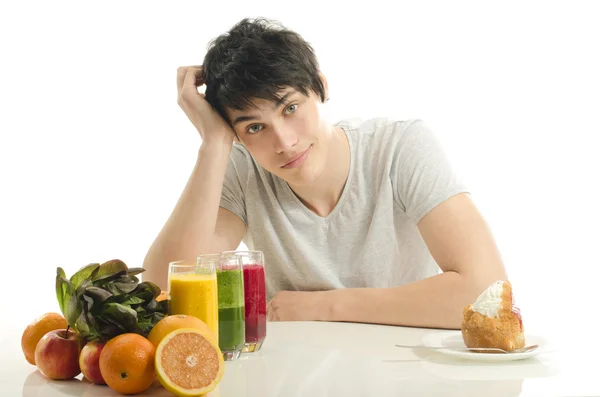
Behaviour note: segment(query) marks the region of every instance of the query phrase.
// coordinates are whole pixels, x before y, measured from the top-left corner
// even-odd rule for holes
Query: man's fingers
[[[198,86],[198,83],[201,82],[201,76],[202,70],[201,68],[197,68],[189,67],[184,78],[183,85],[184,89],[190,89],[192,86],[195,90]]]
[[[267,319],[268,321],[272,321],[273,319],[273,314],[271,307],[271,301],[272,300],[268,301],[266,307],[267,315]]]
[[[180,92],[178,95],[178,102],[181,106],[185,106],[185,104],[195,104],[192,106],[199,106],[203,107],[206,102],[203,100],[198,101],[198,96],[204,97],[204,94],[200,94],[197,88],[196,83],[198,79],[198,75],[202,73],[201,69],[191,67],[187,69]]]
[[[195,70],[200,72],[195,74],[199,75],[195,80],[195,86],[200,86],[205,82],[201,79],[202,75],[202,65],[195,65],[191,66],[182,66],[177,69],[177,91],[179,96],[185,83],[185,79],[190,69]]]

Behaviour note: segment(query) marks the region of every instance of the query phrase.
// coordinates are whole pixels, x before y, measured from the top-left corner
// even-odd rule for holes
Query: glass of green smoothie
[[[242,262],[238,255],[230,253],[222,253],[220,257],[220,262],[217,271],[218,304],[219,320],[219,347],[223,354],[224,360],[233,360],[238,359],[245,345],[245,304]]]

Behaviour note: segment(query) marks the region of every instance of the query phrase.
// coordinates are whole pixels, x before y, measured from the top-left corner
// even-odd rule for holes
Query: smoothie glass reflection
[[[217,339],[219,335],[218,322],[218,306],[217,281],[216,270],[220,261],[200,261],[199,258],[196,262],[190,261],[185,261],[171,262],[169,266],[168,284],[169,302],[169,315],[182,314],[195,316],[205,322],[212,331]]]
[[[239,256],[242,262],[244,281],[245,309],[245,344],[243,352],[254,352],[260,350],[266,337],[266,291],[264,265],[264,254],[260,251],[228,251],[223,254],[235,254]]]
[[[223,354],[224,360],[234,360],[239,358],[245,343],[245,332],[244,293],[243,276],[242,271],[241,260],[237,255],[225,254],[221,254],[219,267],[217,269],[218,301],[219,315],[219,346]]]

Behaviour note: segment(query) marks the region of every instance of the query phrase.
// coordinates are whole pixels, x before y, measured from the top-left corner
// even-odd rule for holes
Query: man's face
[[[320,114],[320,107],[321,103],[319,97],[311,91],[308,97],[292,88],[287,88],[278,93],[281,99],[277,104],[263,99],[256,99],[252,102],[257,106],[241,111],[228,109],[227,113],[234,129],[241,141],[247,148],[255,160],[271,173],[285,180],[291,185],[307,185],[316,180],[323,172],[329,149],[330,127]]]

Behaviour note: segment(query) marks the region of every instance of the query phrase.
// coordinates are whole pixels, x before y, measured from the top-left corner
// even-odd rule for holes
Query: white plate
[[[481,361],[512,361],[525,359],[543,353],[550,351],[550,344],[545,338],[525,333],[525,339],[526,345],[539,344],[538,348],[532,351],[521,353],[500,354],[494,353],[480,353],[467,350],[435,349],[438,352],[447,355],[465,359]],[[450,348],[457,347],[466,347],[463,340],[462,335],[460,331],[437,331],[426,334],[422,339],[422,344],[429,347],[437,347],[441,346]]]

